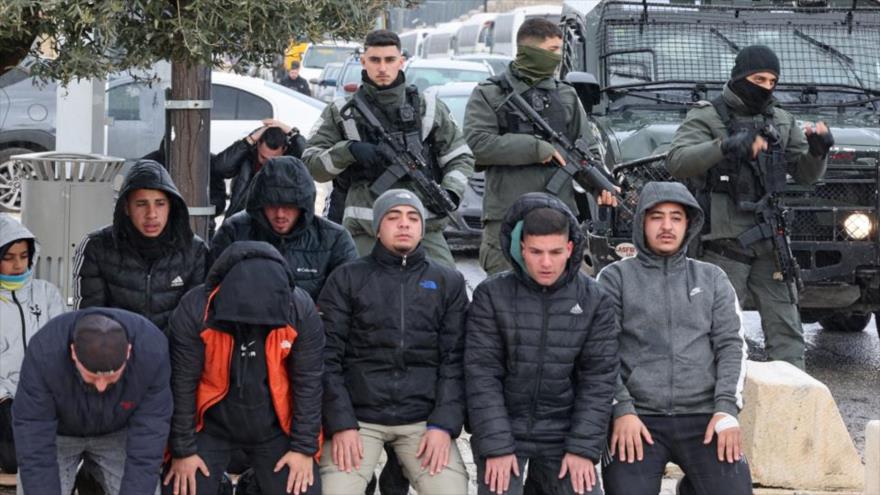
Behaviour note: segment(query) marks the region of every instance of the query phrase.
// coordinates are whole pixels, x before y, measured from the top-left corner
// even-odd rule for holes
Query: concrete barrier
[[[834,400],[826,386],[806,373],[787,363],[778,361],[765,363],[748,361],[744,392],[745,407],[739,417],[744,435],[744,446],[755,486],[773,488],[819,491],[847,491],[862,492],[864,485],[864,470],[859,456],[847,431]]]
[[[869,421],[866,429],[865,460],[865,495],[880,495],[880,420]]]

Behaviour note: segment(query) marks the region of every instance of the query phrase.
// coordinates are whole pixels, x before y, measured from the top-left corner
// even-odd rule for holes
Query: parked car
[[[215,71],[212,75],[211,152],[217,153],[259,126],[262,119],[275,118],[308,133],[326,104],[272,82],[250,77]],[[25,78],[14,74],[15,82],[0,89],[0,115],[0,209],[14,211],[19,208],[21,171],[9,157],[13,155],[41,151],[50,151],[55,149],[55,118],[57,85],[51,82],[44,87],[34,86],[32,77],[25,73]],[[156,149],[162,139],[165,126],[164,91],[170,84],[170,78],[166,77],[151,86],[126,74],[112,78],[108,84],[106,104],[107,126],[107,154],[131,159],[140,157]]]
[[[422,56],[425,58],[449,58],[454,52],[457,32],[462,23],[460,22],[449,22],[439,24],[425,37]]]
[[[338,98],[348,99],[356,92],[362,81],[362,72],[363,68],[360,62],[359,55],[355,54],[345,61],[340,70],[340,74],[337,78],[333,87],[333,92],[328,101],[332,101]]]
[[[320,73],[328,63],[339,62],[343,62],[347,60],[353,52],[360,48],[361,44],[353,42],[338,41],[336,42],[328,42],[317,44],[310,44],[303,53],[301,63],[300,76],[308,80],[319,77]]]
[[[343,65],[340,61],[327,64],[319,76],[309,81],[312,89],[312,96],[317,99],[327,102],[332,101],[337,83]]]
[[[491,66],[484,62],[473,62],[461,61],[448,59],[417,59],[408,63],[405,68],[405,74],[407,82],[416,85],[422,92],[429,87],[442,85],[451,82],[478,82],[484,80],[493,75]]]
[[[650,180],[673,180],[665,169],[665,156],[673,136],[689,109],[702,100],[711,100],[721,93],[739,48],[758,41],[774,50],[784,66],[773,97],[800,121],[826,121],[835,138],[824,177],[812,186],[802,186],[789,179],[782,201],[786,207],[792,251],[801,268],[804,289],[799,295],[799,308],[803,322],[819,322],[827,329],[862,332],[874,312],[880,318],[880,135],[880,57],[880,6],[851,6],[745,5],[647,4],[632,0],[605,2],[586,12],[576,3],[566,4],[562,72],[569,78],[593,82],[576,85],[584,105],[599,122],[609,154],[617,164],[613,174],[624,184],[625,201],[634,207],[641,185]],[[587,224],[588,246],[584,261],[596,271],[631,251],[632,217],[615,210],[607,223]],[[755,309],[755,301],[741,301],[745,309]],[[840,19],[859,19],[851,24]]]
[[[505,55],[485,53],[472,53],[474,54],[456,55],[452,57],[455,60],[478,62],[484,62],[490,66],[494,74],[500,74],[506,71],[509,65],[513,60],[512,57]]]
[[[491,52],[514,57],[516,53],[516,34],[519,28],[525,20],[538,17],[545,18],[555,23],[559,23],[562,10],[562,5],[536,5],[517,8],[509,12],[498,15],[495,19],[492,36],[493,40]]]
[[[401,47],[403,52],[407,55],[409,59],[422,58],[424,57],[425,38],[434,30],[431,28],[419,28],[401,33],[399,37],[401,41]]]
[[[472,16],[463,22],[455,36],[454,51],[455,55],[463,55],[477,53],[489,53],[491,50],[493,35],[494,21],[498,14],[496,13],[479,13]]]

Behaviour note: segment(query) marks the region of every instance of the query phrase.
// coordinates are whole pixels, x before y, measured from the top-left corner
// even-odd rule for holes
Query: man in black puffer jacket
[[[268,243],[245,241],[231,246],[212,266],[205,283],[187,293],[171,317],[170,328],[172,378],[171,384],[174,401],[170,442],[172,462],[164,481],[166,494],[217,494],[219,485],[233,452],[243,449],[253,469],[261,493],[269,495],[288,493],[321,494],[317,463],[312,459],[320,453],[321,408],[324,334],[314,303],[303,290],[295,287],[293,278],[283,257]]]
[[[211,257],[216,260],[233,241],[252,240],[268,242],[281,252],[293,272],[297,285],[307,291],[312,298],[316,298],[327,277],[337,267],[358,257],[356,249],[350,234],[339,225],[314,215],[315,185],[304,164],[297,158],[285,156],[269,159],[254,178],[248,193],[247,210],[236,214],[226,220],[211,241]]]
[[[318,300],[327,338],[324,383],[324,432],[333,442],[320,462],[325,494],[363,494],[385,443],[391,444],[407,478],[421,495],[467,493],[467,471],[453,439],[460,433],[465,414],[462,360],[467,297],[463,275],[428,258],[420,242],[424,233],[425,210],[417,196],[408,190],[389,189],[376,200],[373,209],[373,229],[379,234],[372,253],[338,269],[329,278]]]
[[[99,306],[120,308],[141,314],[165,332],[169,315],[185,292],[204,281],[207,250],[205,242],[191,231],[187,206],[166,169],[155,161],[141,160],[133,166],[126,177],[115,206],[113,224],[88,234],[77,247],[74,262],[74,304],[76,309]]]
[[[478,493],[523,494],[523,480],[510,480],[511,472],[518,477],[528,460],[529,486],[541,493],[600,493],[594,466],[600,458],[605,442],[619,365],[617,334],[611,302],[595,281],[578,271],[585,241],[574,216],[560,199],[543,193],[524,194],[509,209],[501,227],[501,247],[513,269],[491,277],[476,288],[468,315],[465,360],[467,399],[473,451],[478,471]]]

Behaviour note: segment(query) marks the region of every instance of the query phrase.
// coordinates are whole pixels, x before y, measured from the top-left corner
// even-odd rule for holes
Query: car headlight
[[[863,213],[853,213],[844,220],[844,229],[849,237],[854,240],[864,240],[870,235],[872,228],[872,223],[870,217]]]

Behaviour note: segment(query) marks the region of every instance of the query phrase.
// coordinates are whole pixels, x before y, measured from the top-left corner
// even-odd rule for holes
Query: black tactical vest
[[[745,131],[753,135],[760,135],[768,141],[768,148],[763,154],[762,161],[766,164],[763,184],[757,172],[758,163],[754,160],[739,160],[734,157],[726,156],[716,165],[708,170],[705,187],[707,192],[728,193],[737,205],[743,202],[756,202],[769,193],[778,193],[784,190],[786,182],[786,171],[784,153],[777,130],[773,122],[771,108],[763,117],[763,123],[757,125],[753,119],[740,119],[732,118],[729,107],[720,96],[712,102],[726,128],[729,136]]]
[[[421,138],[421,131],[420,96],[416,86],[407,86],[405,101],[395,112],[389,112],[366,93],[364,95],[374,114],[388,133],[396,140],[402,140],[407,146],[416,149],[421,149],[421,155],[430,168],[429,178],[438,183],[442,181],[443,176],[434,152],[433,132],[423,142]],[[360,181],[372,182],[379,177],[381,171],[371,167],[349,167],[339,176],[342,182],[349,184]],[[377,144],[380,140],[378,135],[367,125],[357,112],[353,112],[357,128],[362,142]],[[407,176],[400,180],[409,180]]]
[[[578,137],[569,135],[565,108],[559,96],[559,91],[533,87],[521,94],[524,100],[530,104],[535,110],[553,129],[566,135],[570,140],[574,141]],[[499,133],[503,135],[508,133],[521,134],[526,134],[543,138],[540,130],[525,117],[510,111],[507,105],[502,105],[497,111],[497,116],[499,127]],[[488,79],[498,85],[507,93],[514,90],[506,79],[504,73]]]

